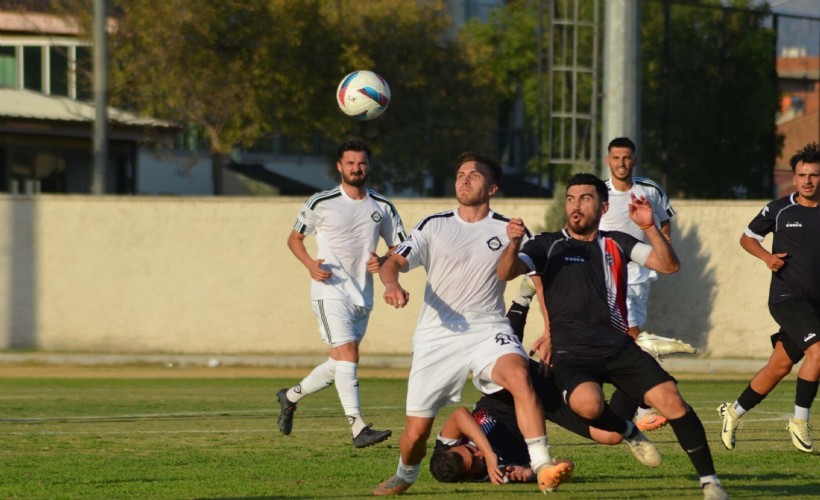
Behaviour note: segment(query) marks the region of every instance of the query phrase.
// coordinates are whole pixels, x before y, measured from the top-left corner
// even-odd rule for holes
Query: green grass
[[[379,428],[393,428],[395,435],[384,444],[357,451],[351,446],[349,431],[333,388],[304,400],[297,411],[293,435],[283,437],[276,429],[275,390],[292,383],[295,379],[101,379],[4,378],[0,384],[0,498],[353,498],[369,496],[373,485],[395,473],[398,454],[398,436],[403,428],[405,379],[362,379],[362,399],[367,419]],[[805,455],[792,448],[785,426],[793,405],[794,381],[783,382],[761,406],[745,417],[735,451],[726,451],[719,442],[716,405],[737,396],[747,381],[683,380],[680,389],[704,421],[718,472],[733,498],[789,497],[794,498],[820,498],[820,455]],[[558,498],[701,498],[694,471],[668,427],[649,434],[664,456],[664,463],[657,469],[645,469],[634,460],[625,445],[608,447],[592,444],[554,426],[548,426],[554,456],[572,458],[577,464],[574,482],[561,487]],[[425,461],[419,481],[406,493],[412,498],[435,496],[468,499],[479,495],[492,498],[537,494],[535,485],[437,484],[430,475]],[[463,402],[470,404],[477,396],[470,383]],[[441,423],[448,410],[439,417],[435,431]]]

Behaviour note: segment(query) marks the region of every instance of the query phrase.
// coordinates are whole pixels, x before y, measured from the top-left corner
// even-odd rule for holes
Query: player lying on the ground
[[[441,482],[478,481],[507,482],[535,482],[535,474],[530,466],[526,443],[518,428],[512,396],[506,391],[485,395],[478,400],[472,413],[462,406],[450,415],[440,431],[430,463],[431,474]],[[625,441],[621,434],[591,427],[580,419],[563,401],[551,375],[544,376],[540,372],[538,363],[531,360],[529,364],[529,373],[536,393],[543,408],[546,419],[578,435],[605,445],[614,445]],[[568,460],[563,460],[573,468],[574,464]]]

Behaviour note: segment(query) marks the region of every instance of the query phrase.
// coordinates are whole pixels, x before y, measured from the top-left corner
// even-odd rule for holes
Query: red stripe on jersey
[[[605,243],[606,261],[609,266],[616,294],[615,299],[615,304],[621,317],[620,323],[627,325],[627,311],[626,298],[627,288],[625,265],[623,261],[621,253],[616,242],[610,238],[604,238]]]

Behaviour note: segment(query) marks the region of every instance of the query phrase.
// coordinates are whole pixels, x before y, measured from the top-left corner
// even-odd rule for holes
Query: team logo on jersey
[[[614,263],[614,256],[610,253],[605,253],[606,265],[608,266],[612,266]]]
[[[502,243],[498,237],[494,237],[490,239],[487,242],[488,247],[493,251],[497,251],[498,250],[502,247]]]
[[[377,223],[381,221],[383,217],[382,217],[381,213],[377,212],[373,212],[371,215],[371,219],[375,222]]]

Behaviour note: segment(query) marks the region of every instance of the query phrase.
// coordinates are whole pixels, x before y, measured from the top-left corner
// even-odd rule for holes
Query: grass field
[[[100,368],[96,376],[72,375],[72,371],[32,375],[26,373],[0,374],[0,498],[161,498],[355,498],[369,496],[372,487],[395,472],[398,454],[398,437],[403,426],[404,378],[374,378],[365,371],[361,379],[362,400],[367,419],[379,428],[392,427],[395,435],[385,443],[361,450],[354,449],[334,388],[313,396],[299,404],[292,436],[281,436],[276,428],[275,390],[297,381],[273,371],[230,369],[197,372],[194,376],[152,370]],[[793,405],[794,381],[784,381],[761,406],[745,417],[735,451],[725,450],[718,439],[719,422],[714,407],[737,396],[747,383],[746,376],[731,380],[705,380],[678,375],[683,396],[695,407],[704,422],[719,474],[732,498],[820,498],[820,454],[806,455],[792,448],[785,426]],[[561,487],[555,498],[701,498],[694,471],[668,427],[648,434],[665,458],[659,469],[647,469],[635,462],[625,445],[606,447],[589,443],[553,425],[548,428],[554,456],[572,458],[577,464],[574,482]],[[405,495],[410,497],[505,498],[539,494],[535,485],[438,484],[431,478],[425,461],[419,481]],[[463,401],[468,405],[476,399],[476,393],[469,383]]]

